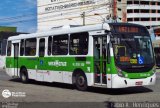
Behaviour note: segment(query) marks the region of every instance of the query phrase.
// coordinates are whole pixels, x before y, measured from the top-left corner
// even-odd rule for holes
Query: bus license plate
[[[134,84],[139,86],[142,85],[143,85],[143,81],[139,81]]]

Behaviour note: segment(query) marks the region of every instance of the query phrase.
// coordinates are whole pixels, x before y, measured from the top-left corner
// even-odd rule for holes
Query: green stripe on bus
[[[63,71],[72,72],[76,69],[80,69],[86,73],[94,73],[94,58],[92,57],[86,57],[86,58],[85,62],[84,60],[80,61],[79,59],[77,62],[76,57],[19,57],[18,60],[18,68],[22,68],[20,67],[24,66],[28,69],[46,70],[53,71]],[[123,71],[124,76],[127,78],[132,78],[130,79],[139,78],[145,78],[153,75],[153,74],[152,70],[151,70],[147,72],[133,73],[128,73]],[[114,57],[111,57],[110,64],[106,64],[106,74],[117,74],[117,70],[114,61]],[[17,63],[14,63],[14,57],[6,57],[6,68],[13,68],[17,67]]]

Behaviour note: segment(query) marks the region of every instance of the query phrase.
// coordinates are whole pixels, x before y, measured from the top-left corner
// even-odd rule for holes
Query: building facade
[[[50,29],[55,27],[59,27],[65,25],[85,25],[101,23],[107,20],[111,19],[115,19],[119,21],[133,23],[140,24],[145,26],[149,29],[152,27],[160,26],[160,0],[37,0],[38,28],[36,29],[41,30]]]
[[[113,6],[115,11],[112,12],[123,22],[127,22],[139,24],[146,26],[149,30],[152,27],[160,26],[160,0],[113,0],[114,2],[114,6]]]
[[[38,31],[41,30],[49,29],[63,26],[64,25],[70,25],[74,26],[85,25],[95,24],[104,22],[111,12],[110,9],[111,5],[110,1],[113,1],[111,0],[37,0],[38,9],[37,7],[38,13],[37,11],[38,17]]]

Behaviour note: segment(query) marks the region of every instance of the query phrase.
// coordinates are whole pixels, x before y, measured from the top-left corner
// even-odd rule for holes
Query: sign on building
[[[109,16],[111,12],[109,7],[111,6],[109,0],[38,0],[38,30],[48,29],[52,29],[50,28],[66,25],[86,25],[95,24],[103,22],[106,20],[107,16]]]

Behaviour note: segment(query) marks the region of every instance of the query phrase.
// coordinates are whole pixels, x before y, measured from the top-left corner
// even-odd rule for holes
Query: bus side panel
[[[117,69],[116,69],[114,57],[113,49],[110,45],[110,53],[109,62],[107,64],[107,71],[106,69],[107,73],[107,88],[112,88],[112,79],[113,77],[111,76],[117,74]]]
[[[63,72],[63,76],[62,74],[63,78],[63,82],[65,83],[72,84],[72,74],[74,73],[70,72]]]
[[[75,57],[45,57],[44,60],[44,67],[45,67],[43,71],[44,71],[43,76],[44,74],[44,81],[50,82],[54,81],[57,82],[72,83],[72,76],[73,72],[77,69],[81,69],[84,73],[85,72],[87,78],[88,84],[89,85],[93,85],[93,73],[92,60],[91,62],[92,58],[93,57],[86,57],[86,61],[77,61],[76,62]]]
[[[6,71],[9,76],[12,76],[11,71],[11,57],[6,57]]]
[[[35,79],[36,81],[36,73],[38,61],[37,63],[37,57],[19,57],[19,69],[23,67],[25,67],[27,70],[29,79]]]
[[[37,75],[36,71],[37,73],[36,69],[27,69],[28,73],[28,78],[31,79],[36,80],[36,76]]]
[[[14,66],[14,58],[12,57],[6,57],[6,72],[9,76],[13,77],[11,76],[14,76],[15,73],[14,72],[15,67]]]

